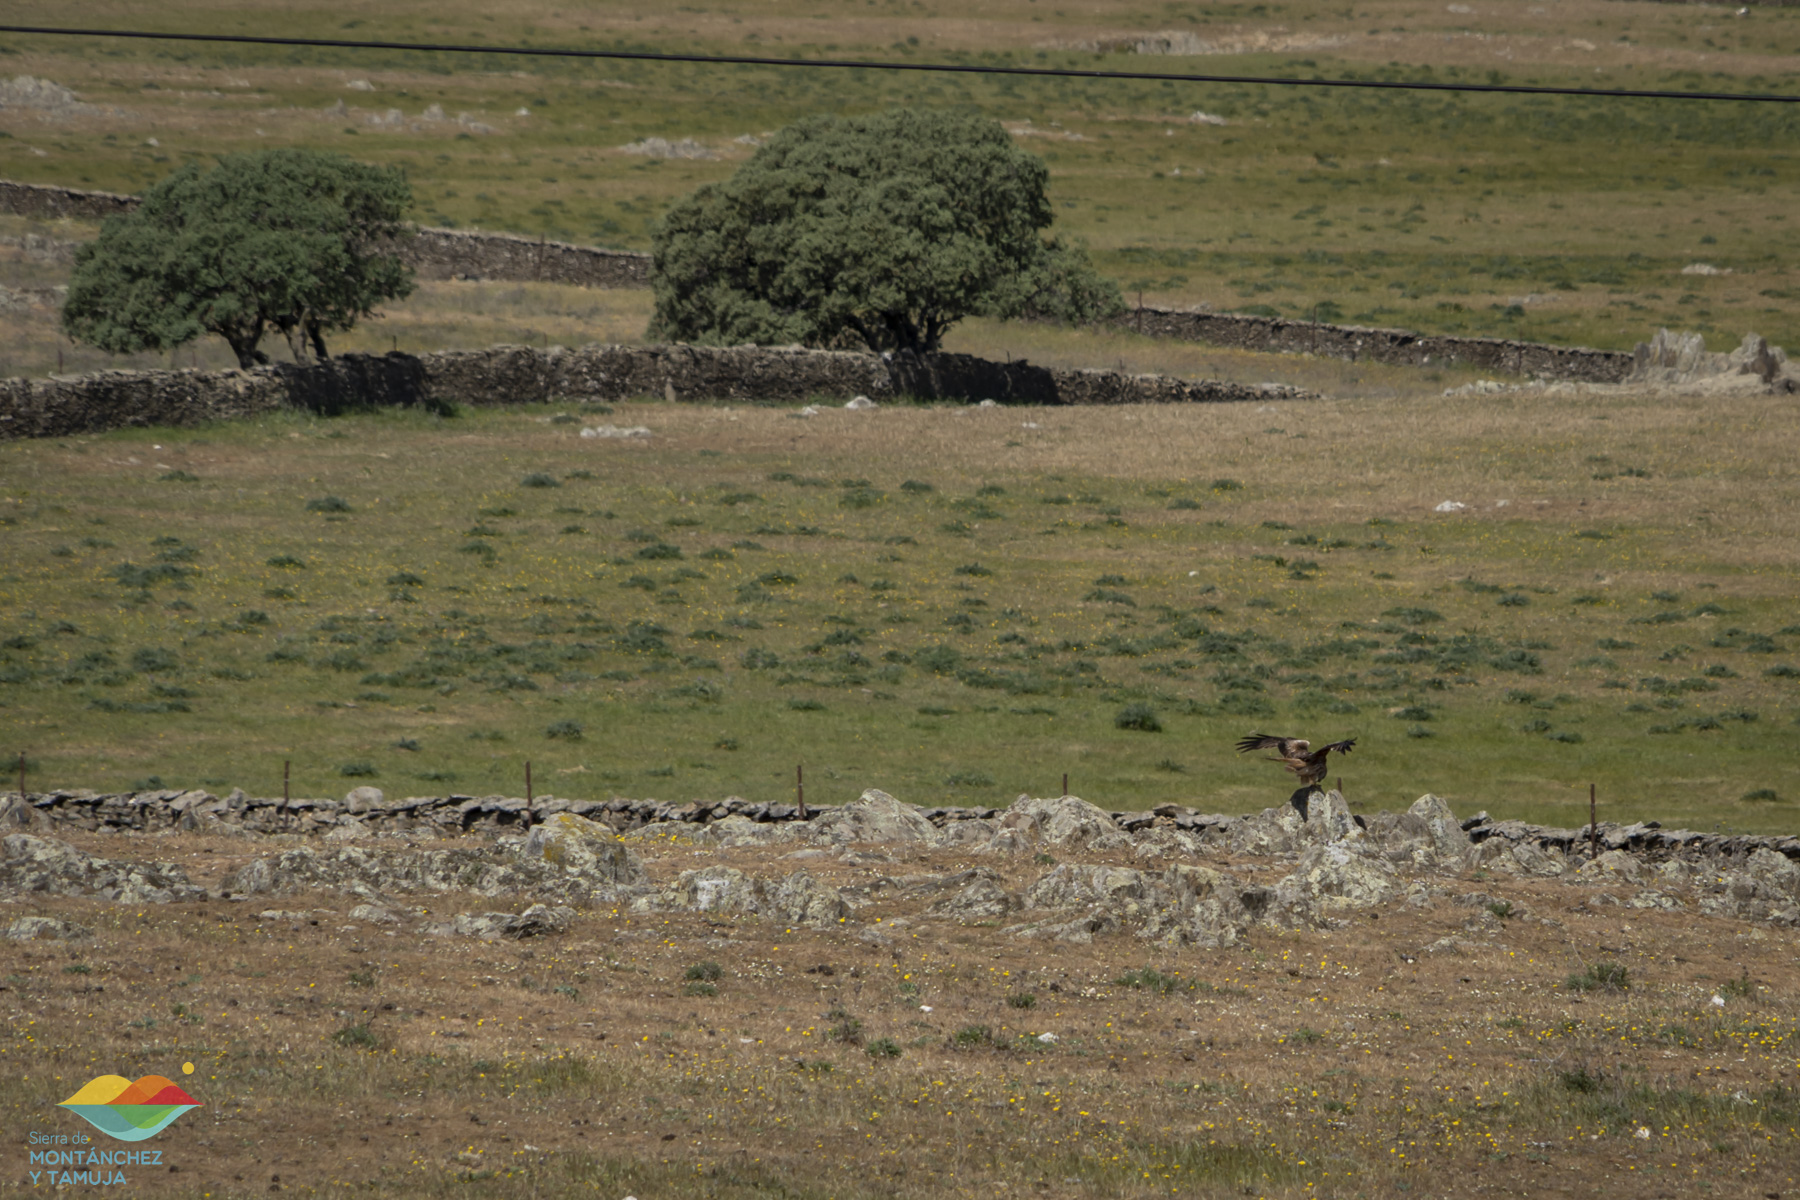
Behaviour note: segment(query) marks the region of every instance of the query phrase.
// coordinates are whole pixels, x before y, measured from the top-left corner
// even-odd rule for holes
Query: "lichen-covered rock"
[[[1776,851],[1759,848],[1750,854],[1740,868],[1712,874],[1695,879],[1695,886],[1701,893],[1698,903],[1700,910],[1710,915],[1800,926],[1800,866]]]
[[[992,843],[999,828],[999,821],[991,819],[949,821],[940,831],[940,845],[947,848],[993,849]],[[1024,842],[1018,843],[1022,849]]]
[[[608,885],[637,885],[646,881],[645,871],[636,854],[608,827],[571,813],[561,812],[534,826],[524,842],[521,852],[527,859],[537,859],[575,873],[587,880]]]
[[[879,790],[871,789],[864,792],[858,800],[840,807],[821,810],[808,824],[807,836],[815,842],[841,845],[853,843],[904,843],[935,844],[940,840],[938,830],[916,809]]]
[[[1096,806],[1077,797],[1038,798],[1022,795],[995,820],[996,831],[991,848],[1008,852],[1028,848],[1052,847],[1071,852],[1098,852],[1131,847],[1131,839],[1121,831],[1108,814]]]
[[[32,893],[73,896],[93,896],[123,904],[161,903],[205,898],[206,890],[192,884],[174,863],[149,864],[108,860],[80,850],[66,842],[24,834],[13,834],[0,841],[5,856],[0,859],[0,896],[17,896]]]
[[[426,933],[437,936],[467,936],[487,940],[518,940],[566,932],[576,916],[574,909],[535,904],[518,914],[495,912],[460,914],[446,922],[435,923],[427,927]]]
[[[1164,858],[1191,857],[1199,853],[1202,847],[1202,839],[1195,835],[1166,825],[1156,825],[1131,839],[1132,857],[1142,860]]]
[[[1057,866],[1030,885],[1023,894],[1025,909],[1063,909],[1084,906],[1099,905],[1115,911],[1121,916],[1134,917],[1142,914],[1145,903],[1151,899],[1153,877],[1140,870],[1102,865],[1064,863]]]
[[[1470,839],[1445,801],[1431,793],[1418,798],[1405,813],[1378,813],[1369,819],[1369,835],[1381,848],[1390,863],[1415,869],[1429,869],[1442,865],[1461,866],[1471,847]]]
[[[1670,911],[1680,911],[1686,907],[1681,899],[1664,892],[1653,889],[1642,889],[1627,900],[1626,905],[1631,908]]]
[[[803,870],[788,876],[767,890],[765,914],[790,925],[824,928],[847,920],[851,913],[850,907],[837,889],[820,882]]]
[[[1315,845],[1303,853],[1293,873],[1276,883],[1271,918],[1277,922],[1300,925],[1327,920],[1342,911],[1372,907],[1390,900],[1399,890],[1393,867],[1376,856],[1356,853],[1348,844]]]
[[[1363,838],[1365,832],[1349,811],[1344,798],[1335,789],[1329,792],[1314,790],[1306,795],[1304,812],[1293,803],[1265,810],[1231,825],[1224,836],[1235,853],[1266,855],[1295,852],[1311,846]]]
[[[1086,914],[1071,920],[1051,920],[1026,923],[1010,927],[1004,932],[1013,937],[1063,942],[1073,944],[1089,944],[1097,937],[1116,932],[1121,924],[1118,914],[1107,908],[1095,908]]]
[[[1156,882],[1155,901],[1140,932],[1140,937],[1171,947],[1225,948],[1238,944],[1252,919],[1244,903],[1241,885],[1229,875],[1200,866],[1178,865],[1167,869]]]
[[[691,836],[696,843],[726,849],[791,843],[802,839],[806,833],[806,825],[795,822],[759,822],[738,814],[731,814],[722,819],[694,829]]]
[[[612,897],[612,887],[549,862],[500,850],[454,849],[399,852],[355,844],[323,850],[301,847],[251,861],[225,881],[225,889],[237,895],[289,895],[318,888],[338,891],[375,903],[390,895],[417,892],[470,892],[481,895],[530,895],[561,901],[589,901]]]
[[[1005,889],[1003,878],[988,868],[974,868],[943,880],[943,886],[955,889],[934,902],[927,909],[929,915],[963,921],[987,920],[1003,916],[1020,906],[1021,901]]]
[[[18,917],[7,926],[4,936],[9,940],[22,941],[45,941],[82,939],[92,936],[92,929],[60,919],[42,916]]]
[[[1552,877],[1564,874],[1565,864],[1561,850],[1547,849],[1531,842],[1514,842],[1504,838],[1491,837],[1469,848],[1463,859],[1464,869],[1497,871],[1505,874]]]
[[[1642,866],[1635,857],[1621,850],[1606,851],[1595,858],[1581,864],[1568,878],[1570,882],[1605,885],[1638,884],[1643,876]]]
[[[852,910],[841,893],[800,870],[772,884],[730,867],[712,866],[682,873],[674,882],[659,891],[636,898],[630,907],[637,912],[662,912],[675,911],[729,913],[764,916],[792,925],[827,927],[848,918]]]
[[[400,923],[400,917],[382,905],[364,903],[353,907],[348,914],[349,919],[374,924],[386,925]]]

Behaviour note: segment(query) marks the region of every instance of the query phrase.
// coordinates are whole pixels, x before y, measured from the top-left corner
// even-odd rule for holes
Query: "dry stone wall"
[[[1320,356],[1412,366],[1453,365],[1551,380],[1613,383],[1625,380],[1634,367],[1634,354],[1495,339],[1427,335],[1404,330],[1340,325],[1196,310],[1139,308],[1119,318],[1117,324],[1149,336],[1199,342],[1261,352],[1308,353]]]
[[[70,789],[0,796],[0,833],[72,831],[148,833],[229,829],[255,834],[323,834],[352,829],[357,835],[428,831],[444,835],[526,833],[568,814],[627,832],[653,826],[730,832],[752,826],[803,824],[843,843],[884,839],[893,831],[861,814],[861,804],[800,806],[733,797],[683,802],[620,798],[593,800],[462,795],[389,798],[378,788],[361,786],[341,799],[252,797],[237,788],[222,797],[202,790],[168,789],[115,793]],[[1004,842],[1017,830],[1021,846],[1043,841],[1095,850],[1124,848],[1168,830],[1251,854],[1294,852],[1314,842],[1367,836],[1378,844],[1415,840],[1439,855],[1481,845],[1522,846],[1554,855],[1576,868],[1595,854],[1623,853],[1642,863],[1738,864],[1766,851],[1800,863],[1800,836],[1734,835],[1663,829],[1658,822],[1599,824],[1594,832],[1491,819],[1485,811],[1458,821],[1439,800],[1419,811],[1352,816],[1337,795],[1314,792],[1305,811],[1293,803],[1252,815],[1211,814],[1169,803],[1147,811],[1105,811],[1071,797],[1049,800],[1023,797],[1007,808],[915,807],[883,798],[894,811],[887,824],[943,831],[958,842],[957,827],[966,823],[986,840]]]
[[[650,255],[635,252],[612,250],[508,234],[418,227],[414,236],[401,245],[400,254],[422,279],[479,279],[516,282],[537,281],[601,288],[640,288],[649,286]],[[128,213],[137,207],[139,197],[0,180],[0,212],[46,220],[64,219],[99,220]],[[59,258],[72,261],[75,243],[59,243]]]
[[[771,404],[902,396],[1047,404],[1193,403],[1309,398],[1311,393],[1283,385],[1253,385],[1039,368],[1023,362],[996,364],[964,356],[900,363],[872,355],[791,348],[596,345],[576,349],[499,346],[484,351],[345,356],[309,366],[278,365],[247,371],[110,371],[75,377],[0,379],[0,440],[64,436],[132,426],[183,425],[248,416],[290,407],[328,414],[387,406],[499,406],[519,403],[609,401],[648,395],[675,401],[729,401]]]
[[[1633,370],[1632,354],[1495,339],[1426,335],[1404,330],[1338,325],[1187,309],[1141,307],[1118,319],[1118,324],[1149,336],[1192,341],[1263,352],[1301,353],[1413,366],[1454,365],[1557,381],[1622,382]],[[650,255],[495,233],[420,227],[401,252],[421,278],[554,282],[588,287],[629,288],[650,286]],[[0,180],[0,211],[45,219],[61,218],[99,219],[132,210],[137,197]],[[1098,398],[1113,394],[1110,380],[1064,381],[1063,391],[1090,396],[1078,403],[1127,402]],[[1028,374],[1001,380],[1022,388],[1038,387]],[[1011,395],[991,385],[983,393],[1004,400]]]

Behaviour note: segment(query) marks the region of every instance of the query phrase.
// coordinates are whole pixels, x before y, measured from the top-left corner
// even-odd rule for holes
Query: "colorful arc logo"
[[[132,1142],[148,1139],[160,1132],[186,1112],[202,1105],[172,1081],[162,1075],[147,1075],[133,1082],[117,1075],[103,1075],[92,1080],[59,1105],[76,1113],[100,1131],[117,1140]]]

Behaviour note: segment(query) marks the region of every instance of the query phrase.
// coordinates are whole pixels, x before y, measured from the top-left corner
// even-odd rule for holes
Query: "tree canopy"
[[[106,220],[97,240],[79,249],[63,314],[63,327],[71,337],[117,353],[170,349],[212,331],[227,340],[244,368],[269,361],[258,343],[271,328],[283,333],[297,362],[326,357],[325,331],[349,329],[381,301],[410,294],[413,273],[394,253],[394,243],[411,232],[401,219],[412,200],[403,171],[356,162],[341,155],[294,148],[224,156],[209,171],[191,164],[151,187],[131,214]]]
[[[947,329],[965,317],[1037,315],[1089,321],[1123,307],[1116,284],[1096,274],[1082,251],[1043,235],[1054,219],[1046,194],[1048,171],[1041,159],[1018,148],[998,122],[969,113],[899,109],[865,117],[813,117],[781,130],[727,181],[701,188],[669,211],[653,233],[655,309],[650,336],[691,342],[829,345],[856,336],[874,351],[936,352]]]

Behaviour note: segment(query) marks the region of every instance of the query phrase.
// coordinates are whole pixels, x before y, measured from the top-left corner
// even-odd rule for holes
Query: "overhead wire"
[[[698,64],[703,65],[828,69],[1089,79],[1102,81],[1258,85],[1439,92],[1463,92],[1563,96],[1588,98],[1770,103],[1800,103],[1800,95],[1660,89],[1581,88],[1550,85],[1421,80],[1392,80],[1100,70],[1071,67],[781,57],[601,49],[407,42],[360,39],[333,39],[262,35],[34,26],[3,24],[0,33],[68,37],[84,37],[345,50],[369,50]]]

